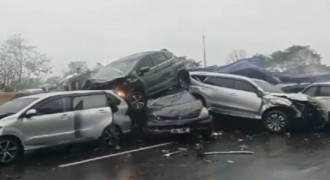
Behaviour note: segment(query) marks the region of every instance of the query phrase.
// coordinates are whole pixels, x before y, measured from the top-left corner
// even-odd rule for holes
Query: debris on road
[[[169,157],[183,152],[187,152],[189,150],[186,148],[181,148],[183,147],[179,148],[177,149],[179,150],[171,152],[168,150],[162,150],[163,153],[166,153],[161,156],[163,157]]]
[[[223,131],[218,131],[220,132],[213,132],[212,135],[213,137],[222,136],[223,135]]]
[[[286,137],[290,138],[291,137],[291,133],[290,132],[286,132],[285,135]]]
[[[207,155],[252,155],[255,153],[251,151],[216,151],[214,152],[206,152],[197,154],[200,156]]]
[[[183,151],[177,150],[179,151],[176,151],[164,154],[162,157],[170,157],[174,155],[178,154],[182,152],[185,152]]]
[[[249,146],[245,144],[244,144],[240,146],[240,150],[243,151],[250,149],[249,148]]]
[[[231,160],[228,160],[227,162],[232,164],[236,161]]]
[[[245,140],[241,139],[238,139],[238,142],[243,142]]]
[[[210,164],[211,162],[212,164],[212,161],[207,159],[203,159],[203,161]]]

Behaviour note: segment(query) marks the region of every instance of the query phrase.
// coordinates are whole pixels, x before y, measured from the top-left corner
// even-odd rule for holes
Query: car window
[[[147,56],[140,60],[140,61],[136,67],[136,70],[138,70],[143,67],[153,67],[154,65],[154,63],[149,55]]]
[[[191,78],[198,80],[196,81],[204,82],[207,77],[205,76],[198,75],[194,75],[190,77],[193,77]]]
[[[234,80],[228,78],[212,77],[208,77],[204,82],[204,83],[212,85],[221,86],[219,87],[233,88],[233,86]]]
[[[167,60],[169,59],[164,55],[164,54],[160,52],[161,53],[150,54],[152,55],[150,55],[155,64],[156,65],[160,64],[166,61]]]
[[[163,52],[167,58],[168,59],[172,59],[173,55],[172,53],[168,52]]]
[[[107,105],[107,99],[105,95],[99,94],[101,95],[90,95],[74,97],[73,102],[73,109],[76,110],[90,109],[106,107]]]
[[[256,88],[252,86],[252,85],[247,82],[242,81],[238,80],[236,80],[234,85],[234,89],[245,91],[250,92],[256,93],[257,92]]]
[[[312,97],[316,96],[317,88],[317,86],[312,86],[314,87],[311,87],[304,91],[303,93],[308,95]]]
[[[330,96],[330,86],[320,86],[320,90],[319,91],[318,96]]]
[[[53,114],[66,112],[71,110],[71,98],[67,97],[60,97],[62,98],[58,98],[51,100],[46,100],[46,101],[39,104],[35,107],[36,110],[39,116],[40,115]]]

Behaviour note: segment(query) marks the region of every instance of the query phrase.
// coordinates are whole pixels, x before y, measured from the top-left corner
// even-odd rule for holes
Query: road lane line
[[[95,161],[112,157],[123,155],[136,152],[150,149],[164,146],[169,145],[175,143],[173,142],[170,142],[166,143],[154,145],[131,150],[118,153],[112,154],[107,155],[94,158],[84,160],[71,163],[64,164],[57,166],[60,168],[64,168],[66,167],[78,165],[86,163]]]

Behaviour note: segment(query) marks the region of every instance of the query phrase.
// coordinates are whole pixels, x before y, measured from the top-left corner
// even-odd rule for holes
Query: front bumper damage
[[[291,100],[293,104],[300,112],[301,116],[297,118],[296,118],[299,122],[301,124],[304,126],[313,128],[314,129],[318,129],[323,127],[328,123],[325,118],[324,115],[325,114],[320,107],[319,104],[313,101],[301,101]]]
[[[172,134],[186,134],[190,133],[207,131],[211,129],[212,124],[213,120],[212,116],[209,116],[205,118],[192,118],[188,119],[172,120],[165,120],[149,119],[147,123],[146,122],[145,132],[149,134],[161,135]]]

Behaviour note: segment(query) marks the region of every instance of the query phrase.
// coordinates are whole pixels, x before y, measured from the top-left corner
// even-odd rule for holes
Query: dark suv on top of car
[[[146,104],[146,97],[150,96],[175,86],[187,87],[187,85],[190,81],[189,74],[185,69],[184,62],[180,60],[167,50],[157,51],[143,52],[124,57],[109,64],[97,72],[88,80],[86,82],[83,89],[91,89],[98,90],[113,89],[117,94],[125,99],[133,110],[139,110],[144,108]]]

